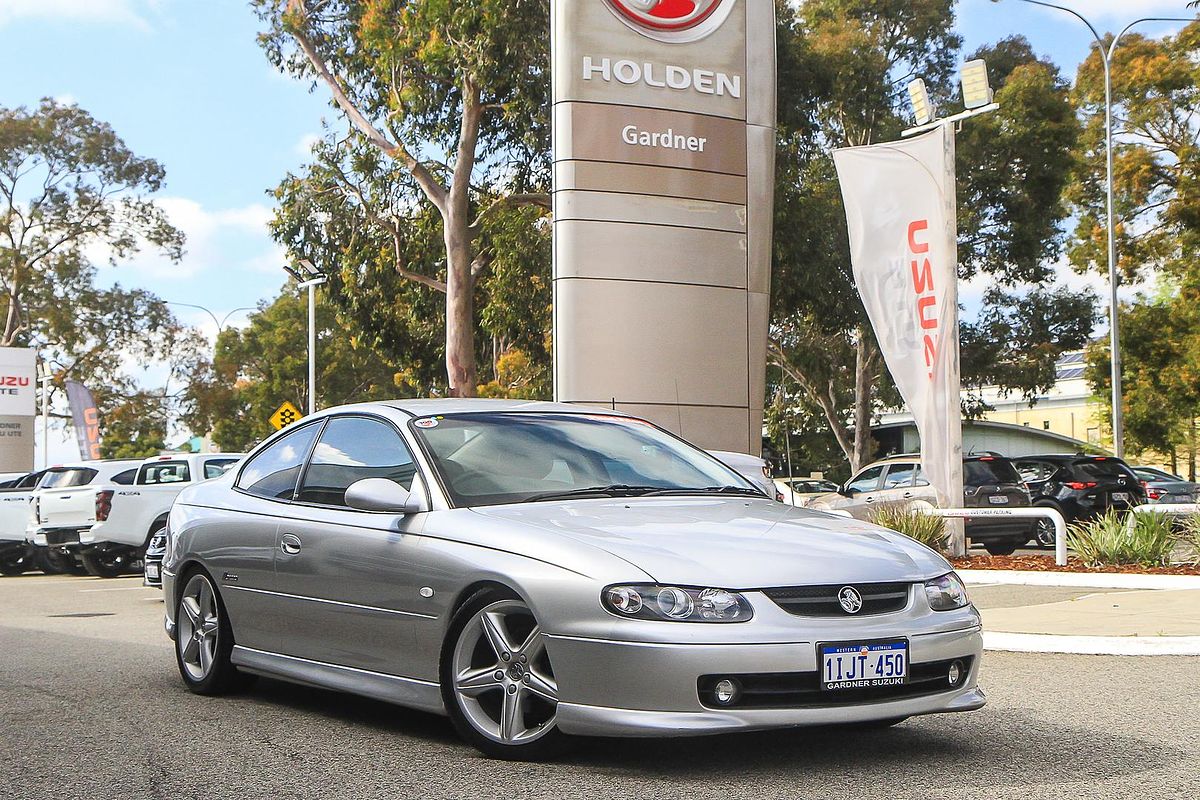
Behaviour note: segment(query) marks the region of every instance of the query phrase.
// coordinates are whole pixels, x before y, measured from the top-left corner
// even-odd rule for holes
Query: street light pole
[[[316,412],[316,306],[315,297],[316,287],[327,282],[327,277],[322,273],[308,260],[302,258],[299,262],[305,273],[288,266],[284,266],[285,271],[298,281],[297,287],[302,289],[307,288],[308,293],[308,415]]]
[[[1072,15],[1085,24],[1094,37],[1103,66],[1105,85],[1106,202],[1107,232],[1107,254],[1110,289],[1110,365],[1112,392],[1112,420],[1114,451],[1117,457],[1124,458],[1124,430],[1122,400],[1123,394],[1120,350],[1119,307],[1113,178],[1114,160],[1112,113],[1112,60],[1121,38],[1133,27],[1144,22],[1193,22],[1192,18],[1177,18],[1144,17],[1129,23],[1115,36],[1107,49],[1096,27],[1082,15],[1070,8],[1039,0],[1019,0],[1026,3],[1063,11]]]
[[[49,429],[49,400],[52,378],[53,377],[47,362],[43,360],[38,363],[38,381],[41,391],[41,422],[42,466],[43,470],[49,467],[48,433]]]

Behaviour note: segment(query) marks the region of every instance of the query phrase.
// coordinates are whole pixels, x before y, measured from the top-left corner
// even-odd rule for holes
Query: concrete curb
[[[956,571],[966,583],[980,585],[1016,585],[1132,589],[1200,589],[1200,576],[1105,573],[1089,573],[995,570],[978,570],[964,569]]]
[[[1137,637],[1095,636],[1073,636],[983,631],[984,646],[985,650],[1030,653],[1052,653],[1121,656],[1200,656],[1200,637],[1192,636]]]

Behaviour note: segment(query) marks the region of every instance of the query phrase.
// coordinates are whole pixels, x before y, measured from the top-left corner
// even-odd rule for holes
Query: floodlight
[[[993,99],[993,92],[990,87],[986,64],[983,59],[977,59],[965,63],[961,70],[962,95],[966,109],[976,109],[990,104]]]
[[[934,114],[934,110],[924,79],[918,78],[907,84],[916,123],[920,125],[924,125],[932,121]]]

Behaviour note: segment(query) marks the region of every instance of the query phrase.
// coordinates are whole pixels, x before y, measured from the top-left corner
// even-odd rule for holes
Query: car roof
[[[382,405],[416,416],[426,416],[436,414],[450,414],[490,412],[595,413],[599,412],[609,415],[630,416],[606,407],[587,406],[543,401],[473,398],[436,398],[432,399],[404,399],[358,404],[354,406],[344,406],[330,410],[344,411],[352,409],[365,409]]]
[[[1013,460],[1020,460],[1024,461],[1033,460],[1071,462],[1087,460],[1089,459],[1117,461],[1121,463],[1125,463],[1122,459],[1112,456],[1079,453],[1073,454],[1052,454],[1021,456]]]

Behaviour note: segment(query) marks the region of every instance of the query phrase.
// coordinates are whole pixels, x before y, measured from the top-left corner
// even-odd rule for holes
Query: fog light
[[[948,675],[948,682],[950,686],[955,687],[959,685],[964,676],[963,664],[959,661],[953,661],[949,668]]]
[[[714,687],[714,697],[717,703],[724,706],[728,706],[732,705],[739,699],[740,693],[740,689],[738,684],[735,680],[729,679],[721,679]]]

